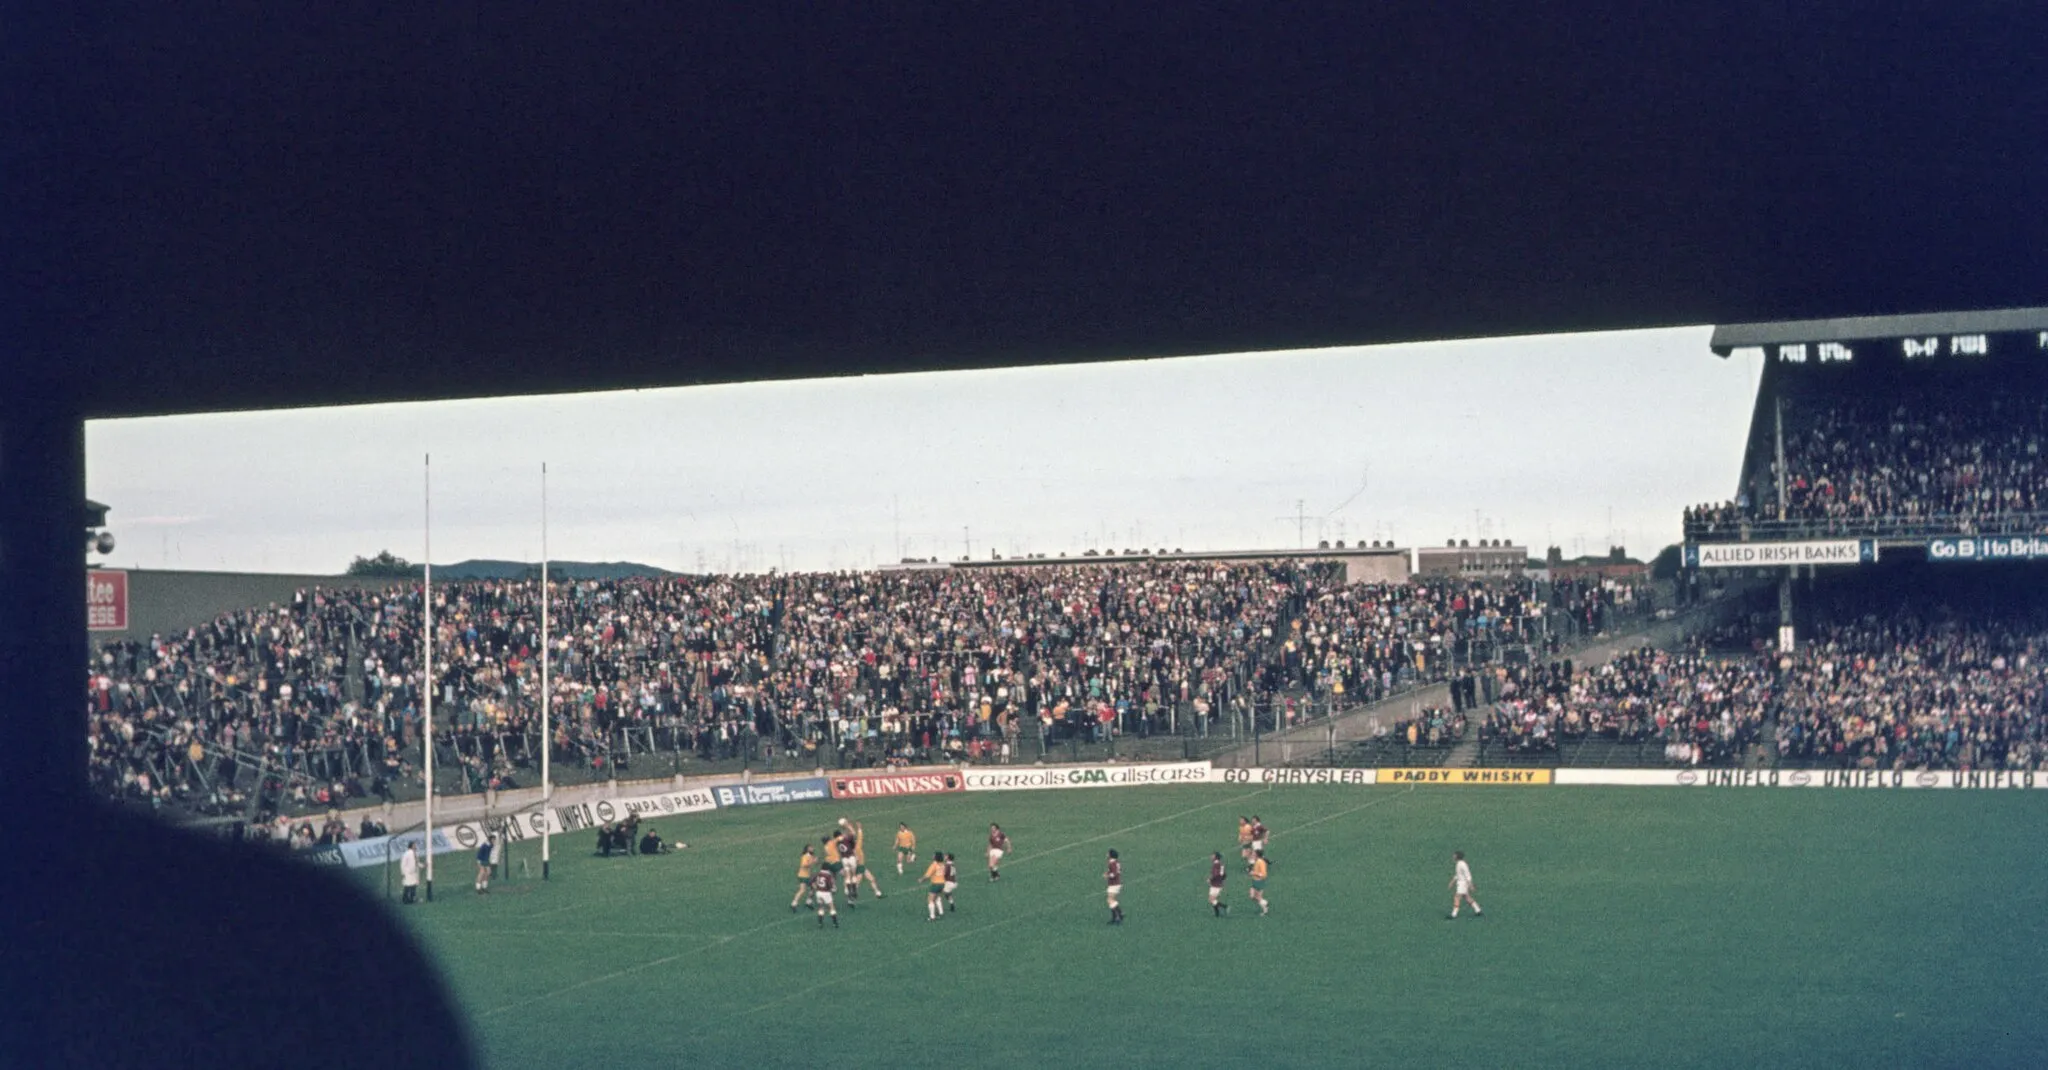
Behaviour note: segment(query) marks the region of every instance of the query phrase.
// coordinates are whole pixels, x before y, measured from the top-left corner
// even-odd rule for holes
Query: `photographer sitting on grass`
[[[669,853],[675,850],[688,847],[686,843],[670,844],[662,841],[657,831],[650,826],[638,844],[638,852],[643,855],[653,855]]]

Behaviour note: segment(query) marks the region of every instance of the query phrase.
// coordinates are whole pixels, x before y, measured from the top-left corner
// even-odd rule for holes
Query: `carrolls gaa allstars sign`
[[[1217,782],[1217,771],[1207,762],[1190,762],[1119,766],[1006,767],[967,769],[961,774],[966,791],[1037,790],[1071,788],[1197,784]]]
[[[830,796],[835,799],[853,799],[960,792],[965,790],[965,777],[957,771],[869,774],[829,777]]]

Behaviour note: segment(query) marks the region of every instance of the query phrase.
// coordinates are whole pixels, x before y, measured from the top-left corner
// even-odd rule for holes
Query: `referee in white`
[[[1461,903],[1470,903],[1475,917],[1484,916],[1480,906],[1472,896],[1474,885],[1471,871],[1462,851],[1454,851],[1454,874],[1449,886],[1454,893],[1451,911],[1446,920],[1456,920]]]

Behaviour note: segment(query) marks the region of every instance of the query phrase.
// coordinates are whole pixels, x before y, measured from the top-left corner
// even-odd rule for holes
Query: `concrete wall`
[[[1436,576],[1494,578],[1520,574],[1527,565],[1526,547],[1419,547],[1416,552],[1415,568],[1418,574]]]
[[[1410,578],[1410,559],[1407,550],[1383,550],[1355,555],[1349,555],[1339,558],[1344,567],[1347,582],[1356,583],[1403,584]]]
[[[145,640],[153,634],[174,632],[204,624],[227,612],[289,603],[296,591],[318,587],[329,589],[386,588],[407,582],[402,578],[372,578],[337,576],[129,569],[129,630],[122,632],[94,632],[91,636],[93,643],[122,639]]]

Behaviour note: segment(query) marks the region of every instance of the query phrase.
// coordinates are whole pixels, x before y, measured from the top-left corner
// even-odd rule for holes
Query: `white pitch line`
[[[537,935],[555,937],[614,937],[688,939],[724,939],[708,937],[702,932],[647,931],[609,931],[568,929],[484,928],[453,928],[440,931],[466,935],[500,937]]]
[[[534,1004],[587,987],[626,976],[680,959],[796,919],[796,914],[735,934],[714,938],[698,946],[563,987],[552,991],[480,1012],[478,1017],[485,1018]]]

